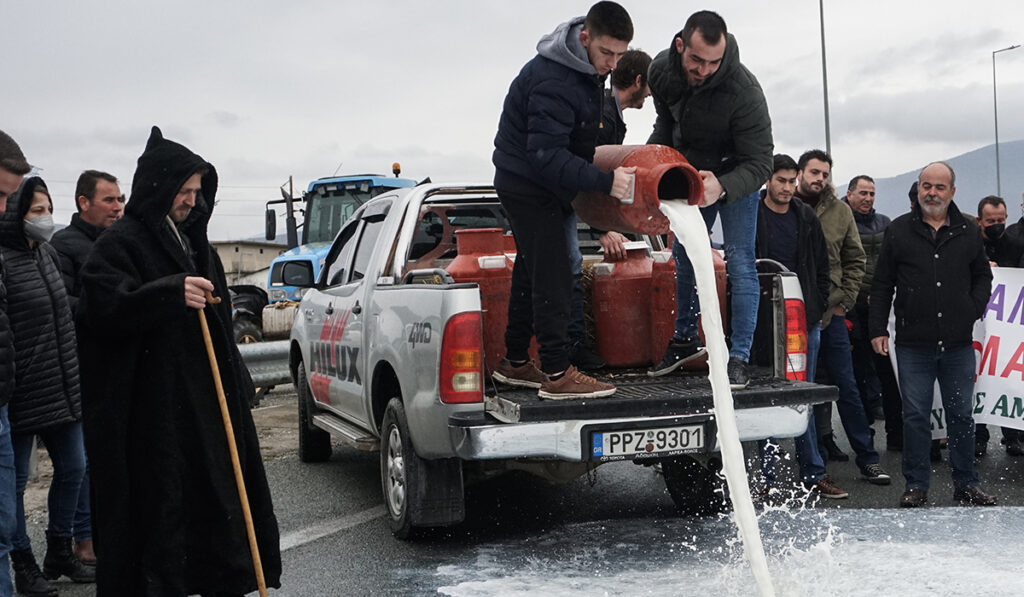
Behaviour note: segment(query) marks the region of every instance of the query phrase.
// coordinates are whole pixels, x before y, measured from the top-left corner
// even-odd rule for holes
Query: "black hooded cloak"
[[[248,402],[254,385],[232,340],[229,295],[221,263],[208,243],[206,231],[218,185],[215,168],[182,145],[164,139],[154,126],[144,153],[140,156],[125,214],[98,239],[82,270],[82,287],[78,315],[85,437],[93,491],[93,514],[98,596],[180,596],[196,593],[249,593],[257,588],[247,537],[210,367],[196,310],[184,305],[184,277],[197,274],[210,280],[222,302],[205,308],[230,413],[267,585],[278,588],[281,568],[278,530]],[[181,186],[195,173],[202,173],[201,191],[190,214],[175,232],[166,217]]]

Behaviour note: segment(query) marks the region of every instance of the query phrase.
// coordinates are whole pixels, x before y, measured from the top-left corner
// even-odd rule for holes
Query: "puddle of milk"
[[[726,370],[729,355],[725,340],[720,312],[710,243],[705,222],[698,207],[689,205],[683,200],[661,202],[660,209],[669,220],[676,238],[684,247],[693,267],[701,310],[709,367],[709,379],[713,390],[714,404],[723,468],[734,510],[734,518],[739,529],[747,559],[762,597],[775,596],[762,543],[758,522],[750,494],[743,454],[736,425],[732,394]]]

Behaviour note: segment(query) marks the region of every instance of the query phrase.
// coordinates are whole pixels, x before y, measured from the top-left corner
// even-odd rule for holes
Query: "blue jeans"
[[[17,513],[15,460],[8,418],[8,405],[3,405],[0,409],[0,597],[12,597],[13,589],[10,573],[9,554],[12,548],[13,539],[17,528],[16,511]]]
[[[938,380],[948,433],[948,447],[954,487],[959,490],[980,484],[973,459],[974,442],[973,395],[976,360],[973,347],[969,345],[952,349],[895,346],[898,374],[903,403],[903,423],[904,443],[902,463],[907,489],[928,490],[930,481],[931,411],[934,394],[934,382]]]
[[[877,464],[880,460],[878,453],[873,449],[873,438],[856,382],[852,362],[851,346],[845,317],[834,315],[826,328],[821,330],[821,341],[820,350],[823,363],[829,375],[831,383],[839,387],[839,397],[836,405],[843,427],[851,446],[856,454],[856,463],[861,469],[872,464]]]
[[[86,470],[80,486],[78,502],[76,508],[73,520],[73,537],[76,542],[92,539],[90,485],[88,470]]]
[[[86,465],[81,423],[75,422],[47,428],[37,434],[44,442],[53,465],[53,475],[48,496],[48,532],[54,536],[71,538],[73,533],[73,522]],[[17,503],[17,528],[13,544],[16,550],[31,549],[31,544],[27,534],[23,498],[28,476],[33,434],[12,434],[15,460]]]
[[[812,414],[814,408],[810,408],[808,414],[809,422],[806,432],[795,439],[795,450],[801,478],[806,483],[815,483],[821,480],[826,475],[824,461],[819,451],[816,430]],[[820,322],[809,329],[807,335],[807,380],[814,380],[816,360],[820,345]]]
[[[568,329],[568,337],[571,344],[581,342],[585,340],[584,302],[582,286],[582,254],[580,250],[576,215],[572,213],[565,217],[565,226],[566,242],[569,254],[573,279],[572,299]]]
[[[721,214],[727,274],[731,287],[731,335],[730,356],[748,361],[756,323],[759,299],[759,288],[755,266],[755,246],[758,191],[724,205],[721,201],[700,210],[709,232],[719,213]],[[675,323],[675,338],[682,340],[697,338],[700,307],[696,291],[693,268],[682,245],[676,240],[673,245],[673,255],[676,264],[677,300],[677,317]]]
[[[801,435],[794,438],[795,450],[801,479],[804,483],[813,484],[825,477],[826,473],[824,461],[820,454],[817,441],[817,436],[814,421],[811,415],[814,409],[809,409],[807,430]],[[820,324],[816,324],[807,332],[807,380],[813,380],[815,364],[820,343]],[[761,442],[762,472],[769,487],[775,479],[774,463],[776,456],[775,446],[768,442]]]

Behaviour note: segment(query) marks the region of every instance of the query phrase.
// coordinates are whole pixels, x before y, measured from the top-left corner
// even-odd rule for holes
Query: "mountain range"
[[[997,194],[995,156],[995,145],[990,145],[944,160],[953,168],[956,176],[954,201],[962,212],[977,215],[977,203],[986,196]],[[1024,189],[1024,140],[999,143],[1002,196],[1007,203],[1008,223],[1016,222],[1021,216],[1021,194]],[[919,169],[887,178],[876,178],[876,211],[894,218],[909,210],[908,190],[917,179]],[[838,195],[845,196],[847,181],[836,181]]]

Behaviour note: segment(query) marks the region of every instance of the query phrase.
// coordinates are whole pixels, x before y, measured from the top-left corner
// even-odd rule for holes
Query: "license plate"
[[[685,453],[705,451],[707,430],[705,424],[659,428],[595,432],[592,435],[592,458],[600,460],[616,460],[668,456]]]

